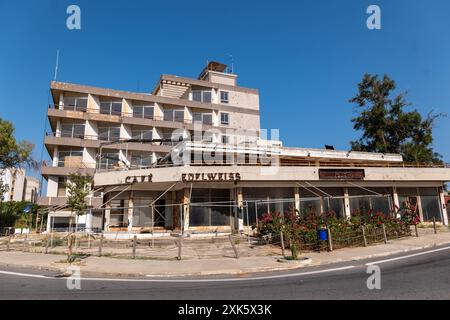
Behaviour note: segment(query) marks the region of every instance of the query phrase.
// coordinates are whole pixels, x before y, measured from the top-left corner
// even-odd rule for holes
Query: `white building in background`
[[[0,178],[4,184],[8,186],[8,191],[3,194],[3,201],[8,202],[13,201],[17,202],[24,201],[35,203],[37,202],[37,198],[39,194],[40,186],[39,180],[35,178],[26,175],[24,169],[18,168],[13,168],[11,169],[6,169],[0,174]]]

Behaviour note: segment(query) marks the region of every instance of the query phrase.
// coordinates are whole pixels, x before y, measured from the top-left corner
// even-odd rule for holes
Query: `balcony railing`
[[[149,120],[156,121],[162,121],[175,123],[194,124],[200,123],[204,125],[213,126],[212,121],[198,121],[191,119],[181,119],[171,118],[173,119],[164,118],[164,116],[150,115],[152,116],[137,116],[132,113],[125,112],[121,112],[120,115],[111,113],[110,114],[106,113],[102,113],[99,109],[90,109],[84,110],[75,110],[76,111],[85,113],[94,114],[98,114],[107,116],[111,116],[121,118],[129,118]],[[49,105],[49,109],[62,110],[64,111],[66,109],[60,109],[60,105]],[[69,111],[74,111],[74,110],[66,110]]]
[[[61,133],[57,132],[47,132],[46,135],[47,137],[64,138],[78,139],[104,142],[113,143],[117,142],[118,144],[123,143],[134,143],[149,144],[149,143],[145,141],[147,139],[142,139],[143,141],[142,142],[136,141],[129,142],[132,138],[104,139],[101,137],[93,135],[62,135]],[[176,145],[180,142],[177,141],[172,142],[174,143],[162,143],[164,145]],[[159,142],[153,142],[155,143],[150,143],[153,145],[160,145],[161,143]]]
[[[96,163],[94,162],[87,162],[71,160],[60,160],[62,161],[57,161],[57,165],[55,166],[54,166],[52,161],[42,161],[42,167],[45,168],[60,168],[81,169],[95,169],[96,167]]]
[[[46,136],[48,137],[65,138],[79,139],[88,140],[98,140],[98,138],[97,136],[81,134],[68,134],[60,132],[46,132]]]

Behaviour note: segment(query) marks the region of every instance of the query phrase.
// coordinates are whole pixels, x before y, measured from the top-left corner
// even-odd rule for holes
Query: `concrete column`
[[[180,228],[180,206],[176,205],[178,206],[174,206],[173,209],[172,228],[175,230],[179,230]],[[179,204],[179,202],[176,191],[172,191],[171,194],[172,203],[175,204]]]
[[[49,233],[52,231],[51,228],[51,222],[53,218],[53,217],[49,212],[47,219],[47,226],[46,230],[48,234]]]
[[[57,137],[61,137],[61,120],[59,119],[57,120],[56,129],[55,136]]]
[[[399,211],[397,210],[399,209],[396,209],[401,207],[399,200],[398,194],[397,192],[397,188],[395,187],[393,187],[393,198],[394,206],[397,208],[394,208],[395,212]]]
[[[296,212],[297,210],[297,215],[301,214],[300,213],[301,208],[300,199],[300,191],[299,187],[294,187],[294,191],[295,207]]]
[[[163,109],[159,103],[155,103],[154,108],[154,115],[156,120],[164,119],[163,118],[163,114],[164,116]]]
[[[188,231],[189,227],[190,207],[190,188],[186,188],[184,189],[183,202],[183,232],[184,232]]]
[[[134,205],[133,200],[133,191],[131,191],[129,192],[128,217],[128,232],[132,232],[133,224],[133,209]]]
[[[423,210],[422,207],[421,198],[419,192],[419,188],[416,188],[417,192],[416,190],[417,198],[417,207],[419,214],[421,222],[424,222]]]
[[[52,166],[54,167],[58,167],[59,157],[59,149],[57,145],[54,149],[53,156]]]
[[[64,97],[63,93],[60,93],[59,104],[59,108],[60,110],[64,109]]]
[[[123,99],[122,106],[122,112],[125,116],[130,117],[134,116],[133,115],[132,101],[131,100]]]
[[[110,208],[111,208],[110,204],[107,204],[105,207],[105,220],[104,231],[108,231],[110,226]]]
[[[239,232],[243,232],[244,230],[244,218],[243,220],[244,212],[244,202],[242,189],[243,188],[239,187],[236,189],[237,193],[238,211],[238,218],[237,216],[238,222],[238,230]]]
[[[212,120],[213,126],[217,127],[220,126],[220,112],[215,110],[213,110],[212,113]]]
[[[348,218],[352,217],[351,216],[350,204],[350,200],[348,190],[348,188],[344,188],[344,204],[345,216]]]
[[[93,219],[92,214],[92,210],[88,210],[85,217],[86,228],[86,232],[90,233],[91,231],[92,233],[92,223]]]
[[[97,140],[98,138],[98,126],[96,122],[95,121],[87,120],[86,119],[85,128],[85,139],[90,140]]]
[[[447,205],[446,207],[445,199],[444,195],[443,188],[438,188],[438,189],[440,200],[442,214],[443,220],[443,224],[447,226],[449,225],[447,210]]]
[[[89,94],[88,97],[88,101],[87,112],[91,112],[96,113],[100,110],[100,102],[98,96],[95,96],[91,94]]]

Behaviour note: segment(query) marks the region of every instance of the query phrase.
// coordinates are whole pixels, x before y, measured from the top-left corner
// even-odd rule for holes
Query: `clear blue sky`
[[[348,101],[356,92],[357,85],[365,72],[389,75],[397,81],[399,90],[407,90],[409,101],[424,114],[432,110],[449,114],[449,118],[439,120],[435,129],[435,150],[443,155],[445,161],[450,162],[450,11],[450,1],[446,0],[381,0],[239,1],[122,1],[41,0],[37,1],[0,1],[0,89],[1,95],[0,116],[15,123],[18,138],[30,140],[36,144],[35,157],[40,159],[49,87],[54,71],[56,49],[61,52],[58,80],[133,91],[150,91],[162,73],[195,77],[208,60],[230,61],[228,54],[232,54],[241,85],[260,89],[262,128],[279,128],[286,146],[321,147],[326,143],[347,151],[350,141],[358,136],[350,123],[354,111]],[[66,27],[66,7],[71,4],[80,5],[82,13],[82,31],[69,31]],[[382,31],[371,31],[366,28],[366,9],[371,4],[378,4],[382,10]]]

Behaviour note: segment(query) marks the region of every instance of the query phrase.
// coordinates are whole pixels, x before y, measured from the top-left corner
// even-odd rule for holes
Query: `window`
[[[213,140],[214,136],[213,133],[209,132],[205,132],[203,136],[203,137],[202,141],[206,143],[211,143],[215,140]]]
[[[67,151],[60,151],[58,154],[58,167],[78,168],[82,166],[82,162],[83,152],[82,150],[72,150],[74,149]]]
[[[99,127],[98,134],[98,139],[101,141],[119,141],[120,139],[120,127]]]
[[[221,124],[224,125],[229,125],[229,113],[221,113]]]
[[[86,112],[87,110],[88,98],[86,97],[65,97],[64,100],[64,110],[75,111]]]
[[[228,104],[229,102],[229,92],[225,91],[221,91],[220,94],[221,103]]]
[[[149,119],[153,119],[154,117],[154,105],[152,104],[150,105],[134,105],[133,108],[133,117],[138,118]]]
[[[192,93],[192,100],[195,101],[206,103],[211,103],[212,99],[212,95],[211,91],[205,91],[197,90],[193,90]]]
[[[150,154],[148,155],[133,155],[131,158],[131,167],[134,168],[143,168],[150,167],[152,163],[152,155]]]
[[[230,142],[230,137],[226,135],[222,135],[222,143],[225,144],[229,144]]]
[[[100,102],[100,112],[101,114],[112,115],[121,116],[122,110],[122,102],[118,101],[109,101],[107,102]]]
[[[106,153],[102,154],[100,161],[98,164],[98,168],[101,169],[110,169],[115,167],[118,166],[119,162],[119,154],[117,153]]]
[[[178,110],[170,109],[168,110],[164,110],[164,121],[169,121],[184,122],[184,110]]]
[[[197,101],[201,102],[202,100],[202,92],[200,91],[193,91],[192,93],[193,101]]]
[[[210,113],[194,112],[193,115],[193,122],[197,123],[201,123],[207,125],[212,125],[212,114]]]
[[[63,177],[59,177],[58,180],[57,197],[66,197],[66,179]]]
[[[68,123],[63,123],[61,126],[61,137],[75,138],[84,139],[85,125],[86,124]]]
[[[151,140],[152,138],[152,130],[133,130],[132,133],[132,139],[136,139]]]

